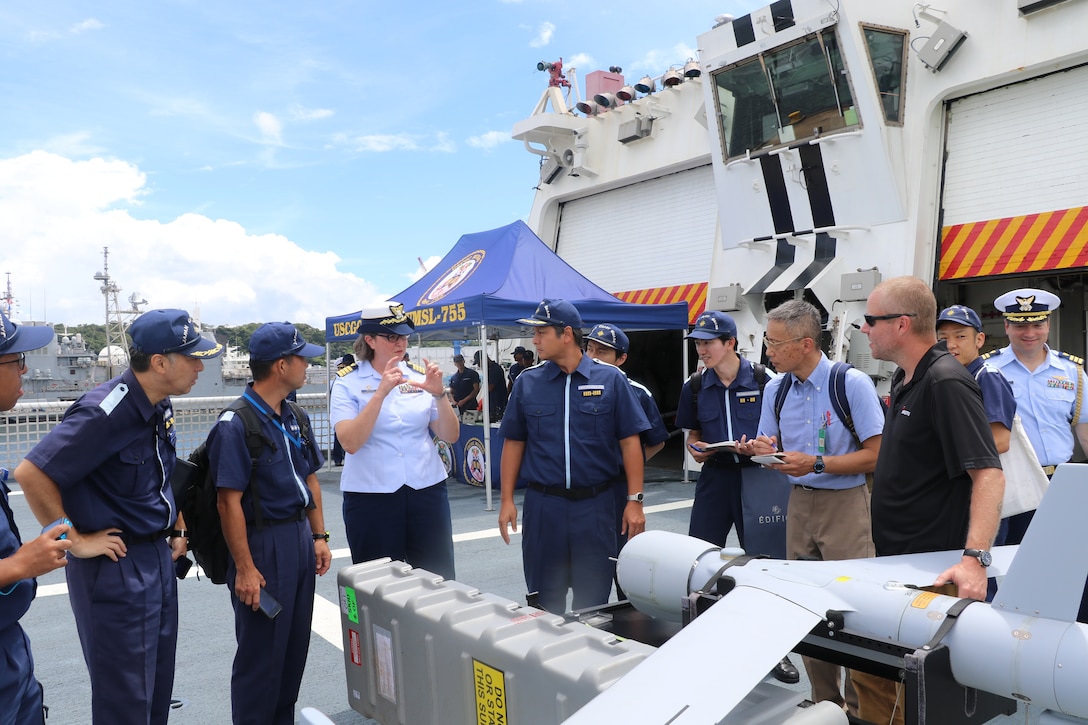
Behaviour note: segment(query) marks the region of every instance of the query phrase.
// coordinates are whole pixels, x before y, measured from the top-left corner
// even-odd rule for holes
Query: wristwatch
[[[643,492],[637,492],[639,493],[628,495],[626,500],[636,502],[641,504],[644,500],[644,496]]]
[[[324,534],[313,534],[312,537],[314,542],[321,540],[328,542],[330,538],[330,534],[327,530]]]
[[[988,551],[968,548],[964,550],[963,555],[977,558],[981,566],[985,568],[990,566],[992,563],[992,554]]]
[[[813,473],[818,474],[824,473],[825,469],[825,465],[824,460],[822,455],[817,455],[814,462],[813,467]]]

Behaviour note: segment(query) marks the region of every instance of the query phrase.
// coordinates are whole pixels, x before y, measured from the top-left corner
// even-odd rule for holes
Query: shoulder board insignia
[[[408,362],[407,364],[410,369],[420,374],[426,374],[426,368],[416,363],[412,362]]]
[[[359,367],[357,362],[349,365],[337,371],[337,377],[343,377],[355,371]]]
[[[105,412],[107,416],[112,414],[113,411],[127,395],[129,391],[128,385],[124,383],[120,383],[99,403],[99,407]]]
[[[1056,353],[1059,357],[1067,359],[1076,364],[1082,366],[1084,365],[1084,359],[1080,357],[1066,352],[1059,351]]]
[[[987,360],[992,357],[996,357],[1002,354],[1002,349],[996,349],[992,351],[981,355],[982,360]]]

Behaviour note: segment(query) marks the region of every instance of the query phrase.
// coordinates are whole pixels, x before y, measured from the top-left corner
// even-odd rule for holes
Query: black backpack
[[[212,473],[205,439],[189,456],[187,461],[179,460],[174,491],[178,510],[183,515],[189,542],[188,546],[197,562],[214,584],[226,584],[229,549],[225,540],[218,508],[218,494],[215,477]],[[258,413],[241,397],[230,403],[222,412],[232,411],[241,418],[245,426],[245,438],[252,465],[249,486],[252,498],[255,525],[259,529],[264,527],[258,488],[252,474],[264,446],[276,451],[276,443],[262,433]],[[303,441],[312,441],[312,431],[308,418],[296,402],[285,400],[299,424]]]

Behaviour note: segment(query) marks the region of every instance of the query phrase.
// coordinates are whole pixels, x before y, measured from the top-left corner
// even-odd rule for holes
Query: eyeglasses
[[[773,340],[764,335],[762,340],[767,348],[776,348],[782,345],[806,339],[804,336],[781,341]]]
[[[867,314],[863,315],[866,324],[870,327],[875,326],[875,323],[879,321],[896,319],[903,316],[912,317],[918,316],[914,313],[893,313],[895,314],[875,315],[869,315]]]
[[[20,353],[18,357],[14,359],[6,361],[0,362],[0,364],[17,364],[20,371],[26,366],[26,353]]]
[[[390,333],[377,333],[373,336],[383,338],[391,343],[395,344],[403,340],[407,340],[408,336]]]

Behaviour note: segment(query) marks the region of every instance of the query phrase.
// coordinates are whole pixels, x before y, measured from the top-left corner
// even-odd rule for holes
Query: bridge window
[[[720,131],[727,158],[741,156],[748,152],[787,144],[859,125],[849,81],[834,28],[828,28],[789,44],[717,71],[714,76]]]
[[[885,119],[890,124],[902,125],[903,119],[903,90],[905,86],[906,67],[907,31],[877,26],[862,25],[861,27]]]

